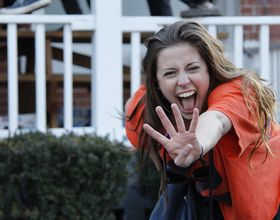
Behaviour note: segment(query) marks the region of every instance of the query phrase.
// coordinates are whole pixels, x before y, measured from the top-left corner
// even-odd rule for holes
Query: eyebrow
[[[161,72],[172,70],[176,69],[174,68],[165,68],[167,69],[163,69]]]
[[[196,63],[199,64],[199,62],[197,61],[190,63],[187,65],[187,67],[192,65]]]

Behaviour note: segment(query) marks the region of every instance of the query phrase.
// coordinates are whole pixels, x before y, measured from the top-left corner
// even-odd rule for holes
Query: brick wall
[[[91,97],[90,88],[88,88],[88,86],[77,86],[73,88],[73,106],[80,108],[90,109],[91,107]],[[63,87],[59,87],[57,90],[57,106],[59,107],[63,107],[63,95],[64,97]]]
[[[7,115],[7,105],[8,107],[7,100],[7,85],[3,84],[0,84],[0,115]],[[0,74],[6,74],[7,70],[7,62],[2,60],[0,62]],[[2,7],[3,1],[4,0],[0,0],[0,7]],[[2,42],[1,41],[0,46],[4,46],[6,44]]]
[[[0,60],[0,75],[5,75],[7,72],[7,61],[5,60]],[[5,44],[1,44],[0,42],[0,47],[3,46],[5,46]]]
[[[8,107],[7,98],[7,85],[2,85],[1,83],[0,88],[0,116],[3,115],[7,115],[7,105]]]
[[[241,15],[244,16],[267,16],[280,15],[280,0],[240,0],[241,6],[240,4]],[[259,40],[259,26],[244,26],[244,40]],[[278,25],[273,25],[275,26],[270,26],[270,43],[275,43],[279,41],[280,31],[280,26]]]

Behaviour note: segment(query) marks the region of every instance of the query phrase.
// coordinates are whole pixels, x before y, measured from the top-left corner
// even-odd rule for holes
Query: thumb
[[[176,157],[174,161],[177,166],[184,167],[188,167],[191,163],[192,161],[188,158],[190,154],[193,149],[193,146],[191,144],[187,144],[181,151],[179,155]]]

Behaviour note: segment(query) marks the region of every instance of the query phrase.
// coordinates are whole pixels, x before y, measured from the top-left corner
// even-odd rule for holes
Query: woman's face
[[[168,101],[171,103],[176,103],[184,119],[191,120],[194,108],[202,109],[206,100],[207,93],[210,82],[210,78],[207,66],[204,60],[200,55],[197,48],[188,43],[181,43],[164,49],[159,53],[157,61],[157,78],[160,90]]]

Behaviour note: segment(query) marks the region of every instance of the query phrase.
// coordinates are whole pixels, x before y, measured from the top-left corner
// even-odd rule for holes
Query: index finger
[[[149,125],[148,124],[144,124],[143,127],[143,128],[147,133],[148,134],[161,144],[163,146],[167,145],[167,142],[170,140],[163,135],[154,129]]]
[[[174,127],[167,116],[166,115],[161,106],[157,106],[156,108],[156,112],[162,123],[164,127],[168,133],[170,137],[174,137],[177,133]]]

